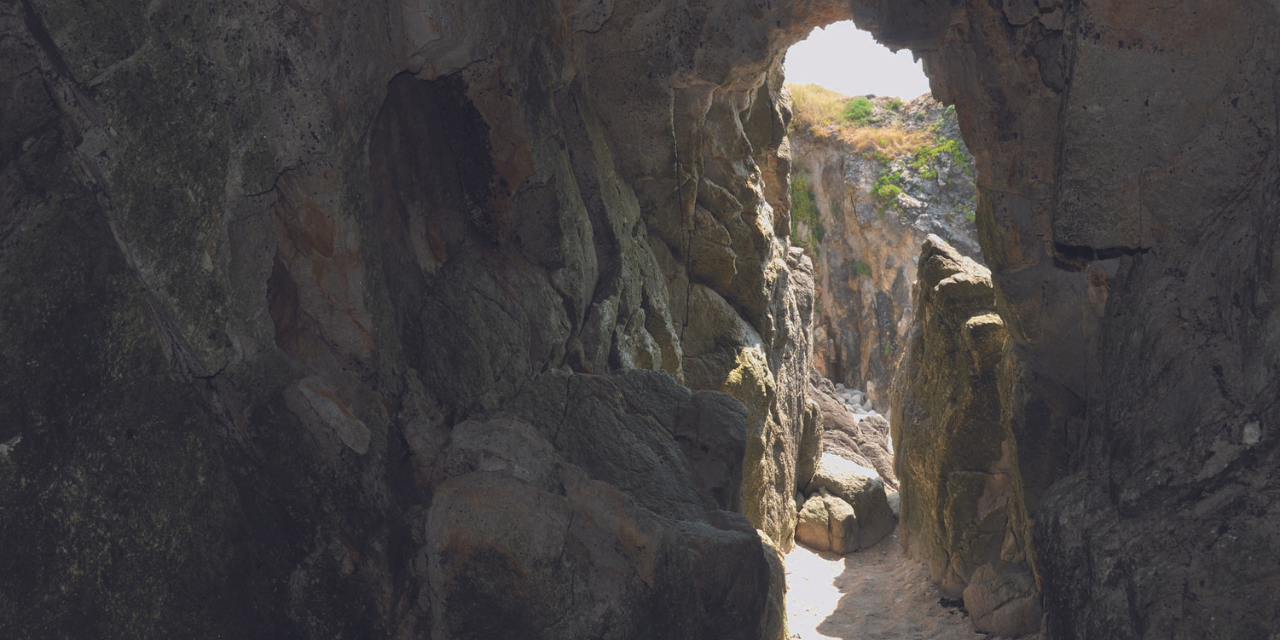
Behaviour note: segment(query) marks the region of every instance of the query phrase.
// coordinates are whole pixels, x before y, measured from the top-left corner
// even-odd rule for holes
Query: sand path
[[[976,633],[971,623],[959,609],[939,605],[943,594],[927,580],[927,567],[903,554],[896,530],[872,548],[841,557],[835,554],[815,552],[798,545],[786,558],[788,591],[787,606],[790,638],[794,640],[819,640],[833,638],[844,640],[981,640],[985,635]]]

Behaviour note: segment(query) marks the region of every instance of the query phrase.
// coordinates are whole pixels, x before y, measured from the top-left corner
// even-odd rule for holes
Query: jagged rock
[[[514,420],[464,423],[456,427],[440,464],[441,481],[426,516],[425,546],[414,567],[428,576],[435,637],[504,637],[516,631],[565,638],[597,638],[612,634],[675,637],[728,637],[758,634],[760,618],[749,613],[764,606],[770,568],[755,531],[740,514],[726,514],[700,521],[673,520],[640,507],[632,497],[563,460],[538,430]],[[699,620],[697,629],[688,627],[688,620]]]
[[[873,400],[885,401],[900,355],[911,306],[911,283],[916,279],[915,260],[919,245],[929,232],[948,238],[968,256],[980,258],[973,216],[976,198],[972,158],[960,141],[955,113],[926,95],[905,102],[882,97],[872,100],[876,121],[861,126],[885,136],[916,136],[916,151],[897,159],[862,139],[848,140],[836,125],[818,123],[797,104],[792,147],[793,162],[798,175],[797,188],[808,189],[816,210],[796,224],[797,243],[806,245],[814,257],[817,307],[815,318],[814,364],[824,376],[851,386],[866,389]],[[876,185],[888,179],[904,191],[886,201],[876,196]],[[942,140],[955,140],[945,151],[935,151]],[[796,93],[822,91],[811,87],[800,87]]]
[[[1002,559],[1002,552],[1012,547],[1006,541],[1021,525],[1019,512],[1009,507],[1013,484],[1009,455],[1011,438],[1001,421],[1001,397],[998,386],[998,368],[1008,336],[995,309],[995,296],[988,270],[950,247],[942,239],[931,235],[923,243],[919,260],[913,322],[891,398],[896,473],[902,500],[903,541],[915,556],[929,564],[933,580],[954,598],[960,596],[975,570],[989,562]]]
[[[897,487],[897,481],[893,471],[893,456],[888,450],[889,424],[880,417],[872,416],[859,419],[858,414],[867,415],[861,410],[850,411],[835,400],[833,384],[815,370],[811,370],[809,381],[809,395],[819,408],[822,416],[823,430],[821,435],[823,452],[833,454],[862,466],[873,468],[889,487]]]
[[[700,490],[662,411],[627,415],[626,393],[648,393],[635,385],[572,377],[621,443],[594,442],[585,417],[557,436],[560,417],[536,427],[562,460],[590,476],[592,495],[549,493],[496,470],[443,478],[435,467],[458,424],[534,421],[502,411],[552,370],[584,375],[647,368],[735,395],[747,408],[743,508],[782,550],[790,545],[810,343],[812,270],[790,247],[788,104],[781,80],[782,52],[815,26],[854,16],[889,46],[910,48],[923,59],[939,101],[953,103],[981,180],[977,221],[1009,345],[1004,351],[999,418],[1011,445],[992,472],[948,476],[947,496],[1000,495],[1005,469],[1013,480],[1002,559],[1024,558],[1035,569],[1053,638],[1265,637],[1280,625],[1274,574],[1277,489],[1276,295],[1276,11],[1269,1],[950,2],[468,2],[142,3],[36,0],[0,3],[0,443],[0,637],[451,637],[450,622],[471,616],[433,599],[429,570],[456,576],[448,557],[429,567],[430,549],[514,548],[541,535],[577,536],[553,525],[568,512],[636,525],[671,521],[671,588],[601,604],[612,612],[642,611],[665,592],[674,628],[616,627],[630,637],[757,637],[766,585],[730,572],[762,562],[761,546],[712,505],[725,499]],[[535,577],[634,586],[603,542],[600,561],[537,565],[546,550],[512,559]],[[595,613],[563,604],[544,585],[477,563],[493,584],[567,614],[563,622],[587,634]],[[760,340],[729,322],[722,337],[699,326],[713,298],[689,305],[694,287],[708,287]],[[546,631],[535,610],[502,632],[525,638]],[[986,313],[966,330],[970,341],[1001,332]],[[473,531],[448,521],[448,504],[476,517]],[[742,610],[693,609],[699,593]],[[573,515],[577,532],[611,533]],[[875,222],[875,208],[856,207],[859,224]],[[904,523],[914,509],[904,480]]]

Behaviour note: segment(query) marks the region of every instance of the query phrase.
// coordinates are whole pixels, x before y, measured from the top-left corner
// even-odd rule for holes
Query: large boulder
[[[425,514],[424,547],[413,566],[427,576],[435,637],[446,638],[585,638],[650,636],[681,638],[757,636],[770,582],[770,568],[756,532],[742,515],[722,512],[714,516],[677,520],[674,512],[656,513],[613,485],[592,478],[581,468],[566,461],[537,429],[520,421],[498,420],[458,424],[438,464],[441,477],[431,509]]]
[[[847,501],[832,495],[825,489],[821,489],[805,501],[797,516],[796,541],[816,550],[845,554],[857,551],[862,548],[859,538],[859,521],[852,506]]]
[[[893,471],[893,455],[890,450],[889,437],[890,430],[888,422],[878,414],[871,414],[859,417],[853,415],[840,400],[833,383],[812,369],[809,376],[809,395],[819,410],[822,422],[821,445],[823,453],[831,453],[864,467],[872,468],[889,487],[896,488],[897,481]]]
[[[897,518],[889,504],[883,482],[874,470],[861,466],[830,453],[826,453],[822,457],[814,476],[804,490],[810,495],[824,493],[848,505],[856,520],[856,545],[851,550],[870,547],[892,531],[897,523]],[[838,510],[828,500],[828,511],[834,513]]]
[[[963,593],[964,604],[977,630],[1007,637],[1021,637],[1033,633],[1039,629],[1042,615],[1041,597],[1032,574],[1023,564],[995,561],[983,565],[975,571]]]

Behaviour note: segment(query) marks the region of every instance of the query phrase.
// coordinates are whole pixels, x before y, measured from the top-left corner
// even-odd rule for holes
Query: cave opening
[[[864,497],[843,501],[836,491],[823,491],[821,479],[839,469],[879,480],[895,520],[902,509],[889,419],[891,387],[917,320],[913,290],[923,244],[931,236],[953,248],[956,257],[983,262],[975,222],[977,207],[975,162],[963,140],[955,109],[934,99],[921,64],[908,49],[893,52],[848,20],[814,30],[809,38],[790,47],[784,62],[793,113],[788,135],[791,154],[791,243],[802,247],[814,264],[815,300],[810,397],[819,405],[824,425],[819,475],[797,495],[797,542],[804,546],[788,555],[789,620],[793,637],[848,636],[897,637],[921,633],[937,638],[966,637],[974,632],[961,598],[934,585],[923,560],[907,558],[898,528],[879,526]]]

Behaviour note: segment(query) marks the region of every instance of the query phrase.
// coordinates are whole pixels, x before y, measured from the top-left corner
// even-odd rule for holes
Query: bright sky
[[[807,39],[794,45],[787,53],[785,64],[787,82],[797,84],[814,83],[847,95],[866,95],[897,96],[910,99],[930,91],[920,63],[913,61],[911,52],[905,49],[895,54],[876,42],[868,32],[857,30],[851,22],[834,23],[824,29],[815,29]]]

